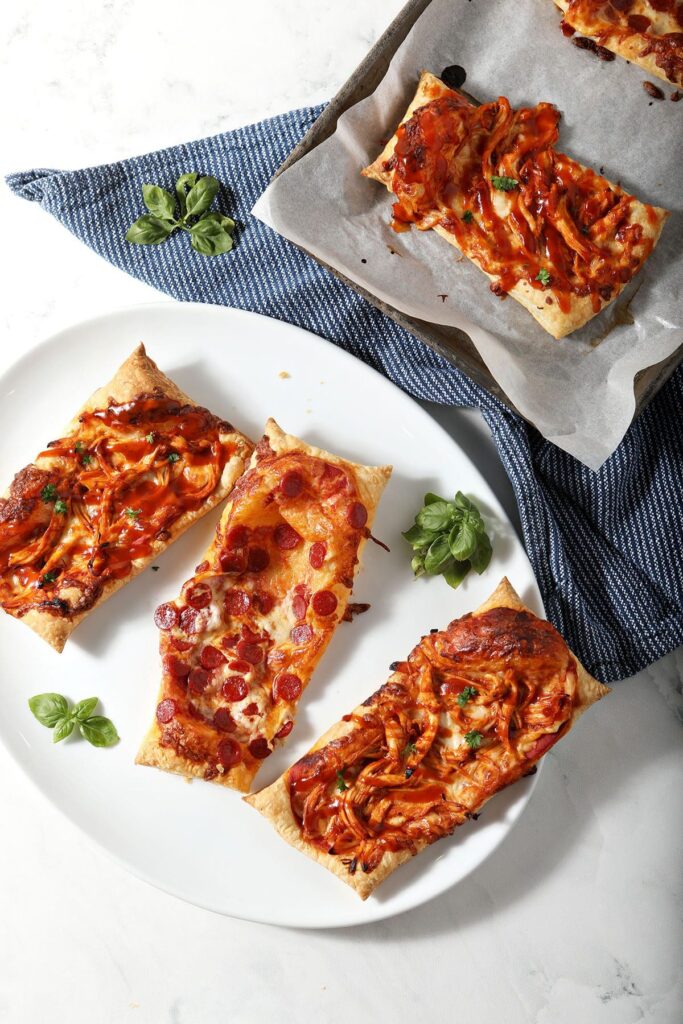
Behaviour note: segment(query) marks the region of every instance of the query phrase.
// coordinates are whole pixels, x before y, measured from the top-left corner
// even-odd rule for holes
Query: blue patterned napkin
[[[597,473],[589,470],[552,444],[449,364],[256,219],[249,212],[276,169],[317,118],[321,108],[306,108],[237,130],[110,165],[70,172],[41,169],[10,175],[7,183],[17,195],[39,203],[82,241],[114,265],[179,300],[212,302],[258,312],[305,327],[337,343],[379,370],[413,396],[449,405],[478,407],[487,422],[516,495],[528,554],[540,587],[547,614],[592,673],[605,682],[633,674],[683,643],[683,370],[678,370],[626,435],[619,448]],[[234,254],[210,259],[192,252],[187,237],[178,233],[161,246],[134,246],[123,240],[128,226],[142,213],[141,184],[151,182],[171,188],[179,175],[188,171],[212,174],[224,184],[216,206],[242,224]]]

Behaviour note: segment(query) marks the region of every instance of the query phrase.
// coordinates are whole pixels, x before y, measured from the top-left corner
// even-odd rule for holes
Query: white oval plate
[[[485,481],[457,445],[421,407],[381,375],[334,345],[287,323],[223,307],[164,303],[122,311],[67,328],[18,361],[0,380],[0,479],[4,484],[61,430],[95,387],[105,382],[141,339],[164,371],[195,399],[257,439],[270,414],[288,431],[351,459],[372,464],[395,465],[373,529],[392,551],[368,544],[353,596],[372,608],[349,625],[342,622],[300,706],[294,734],[263,766],[256,783],[265,787],[307,750],[316,737],[386,681],[390,662],[405,657],[423,633],[477,607],[506,573],[526,602],[543,611],[530,565],[513,529]],[[3,651],[3,709],[0,738],[41,792],[82,830],[135,873],[164,890],[211,910],[250,920],[299,927],[337,927],[378,920],[411,909],[443,892],[473,870],[504,838],[529,800],[533,780],[525,780],[496,798],[481,816],[401,868],[366,903],[328,872],[287,845],[237,793],[200,781],[193,782],[134,764],[135,751],[153,716],[159,676],[156,629],[152,617],[157,603],[174,597],[203,555],[220,513],[217,509],[185,534],[148,570],[95,611],[76,631],[60,656],[21,623],[0,614],[0,645]],[[494,558],[484,577],[472,576],[455,592],[440,578],[412,580],[408,548],[399,533],[410,525],[427,489],[450,496],[457,489],[475,496],[493,532]],[[96,749],[74,737],[53,747],[51,734],[30,715],[26,698],[51,689],[76,700],[97,694],[120,732],[121,742],[110,750]]]

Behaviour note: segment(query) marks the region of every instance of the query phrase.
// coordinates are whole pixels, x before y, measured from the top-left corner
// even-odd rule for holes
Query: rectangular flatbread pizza
[[[683,2],[679,0],[553,0],[564,14],[562,26],[564,33],[575,31],[642,68],[650,74],[678,86],[683,85]]]
[[[0,500],[0,605],[8,614],[20,619],[60,652],[74,628],[102,602],[151,563],[176,537],[223,499],[242,472],[254,446],[232,426],[195,403],[158,369],[140,344],[106,385],[95,392],[58,438],[50,442],[32,463],[17,473],[5,497]]]
[[[355,464],[287,435],[271,419],[246,471],[231,494],[206,557],[175,601],[162,604],[154,615],[161,634],[162,680],[154,721],[139,751],[137,762],[247,791],[264,758],[292,731],[297,703],[337,626],[345,616],[360,556],[391,468]]]
[[[505,97],[480,106],[425,71],[402,123],[377,159],[361,173],[384,184],[394,195],[393,226],[398,231],[414,226],[421,231],[432,229],[471,260],[490,278],[492,292],[502,298],[508,294],[525,307],[546,331],[558,340],[581,327],[614,300],[639,270],[658,240],[668,212],[641,202],[600,175],[555,150],[560,112],[548,102],[514,111]]]
[[[446,629],[424,636],[405,661],[397,664],[389,682],[322,736],[310,751],[268,788],[245,799],[272,822],[283,838],[345,881],[364,899],[401,864],[475,816],[493,795],[530,772],[543,754],[567,733],[585,709],[609,691],[586,672],[553,626],[528,610],[505,578],[493,594],[478,610],[450,623]]]

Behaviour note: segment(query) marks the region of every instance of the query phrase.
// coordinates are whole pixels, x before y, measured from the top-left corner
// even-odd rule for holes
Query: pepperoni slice
[[[229,530],[226,536],[225,541],[226,545],[231,548],[239,548],[247,545],[249,538],[249,532],[248,528],[242,525],[237,525]]]
[[[223,767],[228,769],[239,763],[242,759],[242,754],[240,746],[234,739],[227,738],[220,741],[217,750],[217,756],[220,763]]]
[[[340,468],[329,463],[326,463],[323,474],[323,481],[331,486],[330,489],[339,490],[345,482],[345,474]]]
[[[191,690],[196,693],[202,693],[210,681],[210,674],[204,669],[200,667],[196,667],[191,670],[188,679],[188,683]]]
[[[226,592],[225,599],[225,608],[228,614],[238,616],[245,614],[249,608],[251,602],[248,594],[243,590],[232,588]]]
[[[187,591],[185,597],[189,605],[195,609],[203,609],[210,605],[212,598],[212,592],[208,584],[202,583],[191,586]]]
[[[247,553],[247,567],[250,572],[260,572],[266,568],[270,561],[270,557],[268,551],[261,547],[250,547]]]
[[[195,568],[195,573],[198,574],[203,573],[209,570],[210,566],[209,560],[204,560],[198,564]]]
[[[237,644],[237,651],[239,658],[253,665],[259,664],[263,660],[264,652],[257,644],[242,640]]]
[[[275,542],[280,549],[289,550],[296,548],[302,541],[302,537],[287,523],[281,523],[275,529],[274,534]]]
[[[290,720],[283,725],[279,731],[275,734],[275,738],[281,740],[285,738],[292,732],[294,723]]]
[[[238,702],[244,699],[247,695],[249,691],[249,687],[245,679],[240,676],[234,676],[227,679],[222,688],[222,694],[229,702]]]
[[[221,640],[221,645],[224,649],[229,650],[236,647],[239,639],[239,634],[231,634],[224,636]]]
[[[254,758],[261,760],[267,758],[272,752],[265,737],[259,736],[251,741],[248,746],[249,751]]]
[[[275,604],[275,598],[269,593],[265,591],[258,591],[254,596],[254,603],[263,615],[268,615],[274,606]]]
[[[280,484],[280,489],[283,495],[289,498],[295,498],[299,496],[303,490],[304,482],[301,474],[295,471],[289,471],[283,477]]]
[[[226,656],[217,648],[211,645],[206,645],[202,650],[200,654],[200,662],[202,667],[208,670],[216,668],[226,661]]]
[[[275,701],[281,700],[289,702],[294,702],[301,696],[302,690],[302,683],[300,679],[297,675],[290,673],[282,673],[276,677],[273,687],[273,697]]]
[[[309,553],[309,561],[311,566],[315,569],[321,568],[324,563],[327,552],[327,547],[325,543],[321,542],[315,542],[311,547]]]
[[[216,710],[213,717],[213,723],[215,727],[222,731],[229,732],[233,732],[236,728],[236,724],[229,710],[226,708],[221,707]]]
[[[245,571],[246,561],[245,556],[243,552],[235,551],[225,551],[220,554],[219,559],[222,571],[227,574],[240,574]]]
[[[189,675],[190,670],[190,666],[174,655],[168,655],[163,662],[165,670],[177,679],[183,679]]]
[[[202,628],[201,618],[195,608],[184,608],[180,614],[179,626],[184,633],[193,634],[200,632]]]
[[[172,720],[177,711],[177,704],[175,700],[171,699],[164,699],[158,705],[156,711],[157,720],[162,724],[166,724]]]
[[[246,706],[243,710],[243,714],[247,717],[254,717],[260,714],[257,702],[252,702]]]
[[[156,626],[161,630],[170,630],[178,625],[179,615],[177,608],[172,603],[164,603],[156,608],[154,615],[154,621]]]
[[[322,617],[332,615],[338,606],[338,600],[334,593],[328,590],[317,591],[312,598],[312,606],[315,613]]]
[[[170,642],[173,647],[180,652],[186,652],[194,647],[194,643],[190,641],[186,641],[175,637],[171,637]]]
[[[295,644],[304,644],[310,641],[313,636],[313,632],[311,628],[308,624],[303,624],[294,627],[291,631],[290,635],[292,640]]]
[[[368,518],[367,508],[361,502],[354,502],[350,507],[347,514],[348,521],[353,528],[358,529],[362,529],[365,525]]]
[[[251,671],[252,667],[253,666],[246,661],[238,660],[234,660],[229,662],[229,667],[231,670],[240,674],[245,674]]]
[[[292,607],[296,621],[305,620],[308,604],[308,603],[304,597],[300,594],[296,594],[293,598],[292,603]]]

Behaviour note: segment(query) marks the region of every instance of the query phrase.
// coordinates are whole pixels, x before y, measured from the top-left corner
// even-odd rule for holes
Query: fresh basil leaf
[[[45,693],[31,697],[28,702],[31,711],[36,719],[43,725],[49,728],[53,728],[59,720],[68,715],[69,709],[68,702],[63,695],[56,693]]]
[[[157,185],[149,184],[142,185],[143,200],[150,214],[163,220],[174,220],[176,203],[174,198],[171,193]]]
[[[79,727],[82,736],[95,747],[108,747],[113,745],[120,739],[115,727],[111,720],[103,716],[93,716],[86,721],[80,723]]]
[[[196,172],[182,174],[178,179],[176,183],[175,189],[180,209],[180,215],[182,219],[186,215],[187,205],[186,206],[187,193],[186,189],[191,189],[197,183],[198,175]]]
[[[476,512],[478,515],[478,511],[476,507],[462,492],[458,491],[455,496],[454,503],[456,507],[464,511],[471,512]]]
[[[431,503],[423,508],[418,514],[416,518],[417,524],[427,531],[438,532],[444,530],[449,527],[453,513],[453,506],[448,502],[439,500]]]
[[[200,178],[197,182],[190,190],[186,199],[186,217],[192,217],[199,216],[209,209],[219,189],[219,182],[211,175]]]
[[[449,546],[448,536],[444,534],[436,538],[430,546],[424,559],[424,568],[428,575],[435,575],[443,571],[446,564],[451,558],[451,552]]]
[[[53,732],[53,743],[57,743],[68,737],[73,731],[75,722],[70,715],[69,716],[62,718],[55,724]]]
[[[233,240],[230,234],[222,226],[219,219],[213,219],[213,215],[207,215],[195,224],[191,230],[192,247],[199,253],[206,256],[215,256],[230,251],[233,246]]]
[[[446,500],[432,492],[428,492],[424,497],[424,502],[422,503],[426,506],[432,504],[436,502],[443,502]]]
[[[86,721],[92,714],[98,703],[98,698],[96,697],[80,700],[73,708],[71,714],[78,722]]]
[[[427,531],[416,524],[408,530],[402,533],[402,536],[412,545],[415,550],[429,545],[435,538],[435,533]]]
[[[454,561],[444,570],[443,575],[446,582],[455,590],[463,581],[467,575],[470,569],[470,565],[469,561]]]
[[[411,561],[411,567],[415,577],[418,577],[424,574],[425,570],[424,563],[424,558],[422,554],[415,554]]]
[[[492,554],[492,547],[489,536],[484,532],[478,534],[478,540],[476,549],[470,557],[470,562],[472,567],[478,574],[482,574],[488,566],[491,560]]]
[[[458,561],[464,561],[470,558],[477,546],[478,540],[478,536],[477,532],[468,518],[455,524],[448,537],[448,543],[450,551],[454,558]]]
[[[145,245],[162,243],[171,234],[175,227],[173,223],[166,220],[162,220],[155,216],[148,214],[142,216],[131,225],[126,234],[126,240],[131,243]]]

